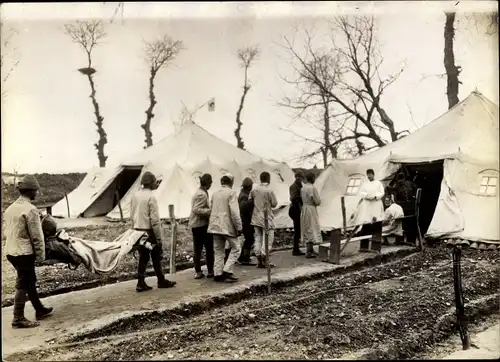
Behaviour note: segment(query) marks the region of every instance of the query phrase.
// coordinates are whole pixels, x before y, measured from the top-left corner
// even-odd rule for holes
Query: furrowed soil
[[[411,358],[419,355],[456,332],[451,252],[444,247],[436,247],[394,262],[359,271],[278,289],[269,296],[257,295],[235,304],[211,309],[200,314],[184,315],[168,313],[149,316],[146,320],[142,317],[107,329],[90,338],[59,345],[56,340],[51,348],[11,356],[13,360],[133,360],[200,359],[385,359]],[[462,273],[466,311],[472,326],[498,311],[500,258],[498,250],[489,252],[466,250],[463,257]]]

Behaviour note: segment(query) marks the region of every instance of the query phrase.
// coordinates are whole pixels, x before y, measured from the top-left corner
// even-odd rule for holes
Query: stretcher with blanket
[[[74,271],[81,263],[91,272],[100,275],[112,273],[127,254],[133,252],[142,245],[147,245],[147,232],[129,229],[111,242],[86,240],[70,236],[64,229],[58,230],[54,219],[48,215],[43,217],[42,222],[42,227],[45,238],[46,260],[40,265],[51,265],[60,263],[67,264]]]

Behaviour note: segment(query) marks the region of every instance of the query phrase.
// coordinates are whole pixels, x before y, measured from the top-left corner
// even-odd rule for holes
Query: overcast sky
[[[215,135],[234,144],[235,115],[241,93],[243,74],[235,54],[239,47],[258,45],[262,54],[250,71],[252,88],[247,97],[242,117],[244,124],[242,134],[248,150],[263,157],[286,161],[291,167],[299,164],[293,160],[307,145],[285,130],[290,121],[290,113],[276,105],[285,95],[293,95],[293,90],[284,84],[280,76],[292,73],[282,46],[284,36],[292,36],[296,25],[313,26],[323,32],[326,18],[339,14],[375,13],[379,26],[378,36],[385,62],[384,71],[391,72],[406,61],[406,70],[388,90],[381,103],[400,129],[413,130],[431,121],[447,110],[446,80],[432,75],[444,74],[443,57],[444,9],[457,2],[428,2],[250,3],[213,3],[125,4],[124,10],[110,23],[116,6],[112,3],[34,4],[6,4],[1,7],[3,27],[17,30],[10,47],[5,50],[6,64],[2,70],[2,75],[14,58],[20,62],[2,88],[2,171],[11,172],[15,167],[21,172],[53,172],[82,171],[98,164],[94,143],[97,139],[88,81],[76,69],[86,66],[85,53],[62,32],[64,24],[83,17],[100,17],[106,21],[107,39],[95,49],[93,64],[96,69],[97,99],[100,104],[108,139],[105,150],[109,165],[116,165],[122,159],[142,149],[144,142],[143,123],[147,106],[148,70],[143,58],[143,39],[153,39],[165,33],[184,42],[186,48],[169,68],[162,69],[155,80],[157,103],[152,127],[154,140],[158,141],[173,131],[173,121],[179,118],[183,101],[191,109],[213,97],[217,100],[215,112],[199,111],[194,120]],[[497,9],[496,2],[476,2],[461,2],[453,8],[459,11],[455,47],[456,63],[462,66],[460,100],[476,88],[498,105],[498,38],[485,35],[483,29],[463,14],[475,10]],[[297,131],[315,137],[315,130],[296,127]],[[328,38],[319,36],[314,40],[319,47]],[[295,41],[301,42],[300,33]]]

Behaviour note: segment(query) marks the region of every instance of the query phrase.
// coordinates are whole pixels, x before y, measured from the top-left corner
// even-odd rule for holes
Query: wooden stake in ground
[[[172,231],[171,240],[170,261],[170,274],[175,274],[176,272],[176,255],[177,233],[177,225],[175,217],[174,209],[174,205],[169,205],[169,212],[170,220]]]
[[[266,262],[267,273],[268,287],[268,294],[271,294],[271,269],[269,255],[269,233],[268,216],[268,212],[267,207],[264,211],[264,226],[265,224],[264,231],[265,254]]]
[[[454,283],[455,299],[456,307],[457,323],[460,335],[462,342],[463,350],[469,349],[470,343],[465,315],[463,292],[461,280],[461,251],[458,247],[454,247],[452,251],[453,257],[453,271]]]
[[[68,218],[70,218],[71,217],[70,212],[69,202],[67,194],[66,193],[64,194],[67,206],[67,210]]]
[[[341,198],[341,209],[343,221],[343,230],[342,230],[345,237],[347,237],[347,226],[346,213],[345,202],[345,198],[343,195]]]
[[[419,209],[421,196],[422,190],[420,187],[416,192],[415,203],[415,219],[416,225],[417,235],[419,242],[419,247],[422,252],[424,247],[423,244],[423,240],[419,224]]]

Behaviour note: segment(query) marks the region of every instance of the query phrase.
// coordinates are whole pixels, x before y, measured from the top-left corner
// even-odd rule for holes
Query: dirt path
[[[140,311],[154,311],[198,299],[206,299],[212,296],[240,289],[244,289],[258,282],[265,282],[266,271],[253,266],[245,267],[238,266],[237,273],[240,277],[240,282],[234,285],[222,284],[217,284],[210,280],[193,280],[193,270],[187,270],[176,274],[171,278],[179,282],[174,289],[155,289],[148,293],[135,293],[135,281],[124,282],[93,289],[76,292],[45,298],[44,303],[55,308],[55,312],[53,317],[43,322],[39,328],[28,330],[13,330],[10,326],[12,315],[12,307],[2,308],[2,351],[4,356],[27,349],[43,345],[49,339],[57,338],[69,333],[78,332],[108,323],[121,316]],[[273,270],[273,280],[288,279],[307,274],[341,270],[350,265],[368,258],[373,258],[373,254],[360,254],[356,252],[359,245],[354,244],[346,249],[347,255],[355,253],[355,255],[343,258],[340,266],[300,257],[293,257],[290,251],[276,252],[273,256],[273,262],[277,264],[277,268]],[[387,247],[383,249],[385,255],[401,250],[409,250],[409,247]],[[29,305],[27,309],[27,318],[34,318],[32,309]],[[154,285],[156,277],[148,278],[148,283]]]
[[[158,313],[147,318],[134,318],[93,335],[89,335],[89,340],[52,349],[16,356],[16,360],[61,360],[204,359],[399,359],[409,358],[454,333],[453,286],[449,251],[442,248],[413,255],[397,261],[356,272],[333,276],[277,290],[270,296],[257,295],[239,303],[208,309],[201,313]],[[463,270],[467,313],[473,322],[483,314],[498,312],[498,301],[500,258],[499,253],[483,253],[470,251],[464,258]],[[313,263],[296,269],[326,268],[329,264]]]

